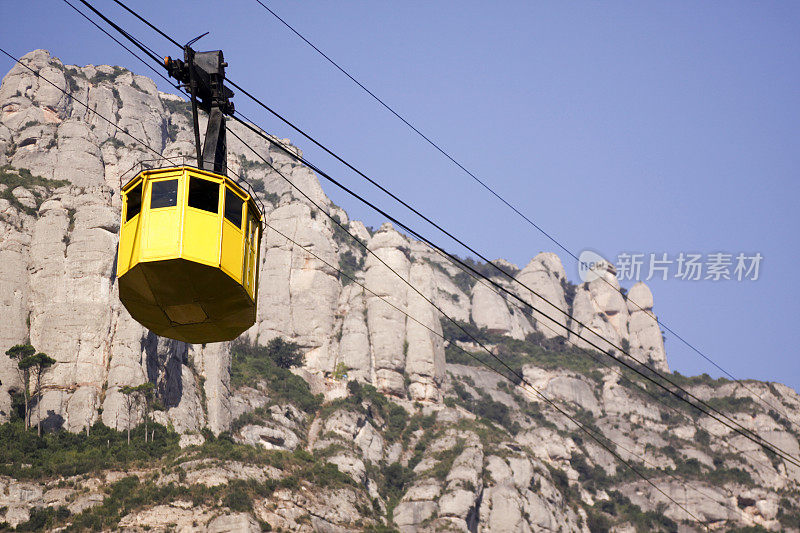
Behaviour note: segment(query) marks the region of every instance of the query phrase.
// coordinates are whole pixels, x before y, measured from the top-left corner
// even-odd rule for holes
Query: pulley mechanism
[[[184,47],[184,60],[165,57],[164,64],[170,76],[176,78],[189,93],[191,98],[198,168],[221,174],[227,174],[226,153],[226,138],[225,115],[234,113],[234,106],[231,100],[234,93],[224,85],[226,63],[221,50],[197,52],[191,48],[190,43]],[[205,141],[201,148],[198,115],[198,108],[206,112],[208,116]]]

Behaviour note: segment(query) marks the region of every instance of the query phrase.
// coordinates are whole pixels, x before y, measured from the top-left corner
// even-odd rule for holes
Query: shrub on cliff
[[[271,396],[275,399],[292,403],[305,412],[313,413],[318,409],[322,401],[322,396],[312,394],[308,385],[302,378],[292,373],[288,368],[302,364],[303,357],[297,344],[276,337],[267,346],[253,345],[243,342],[237,342],[232,346],[231,383],[236,388],[243,386],[256,387],[260,381],[266,383],[272,392]]]

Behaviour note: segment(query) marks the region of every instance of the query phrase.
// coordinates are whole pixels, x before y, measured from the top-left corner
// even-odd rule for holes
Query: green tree
[[[294,342],[286,341],[280,337],[276,337],[268,342],[266,347],[268,355],[275,363],[279,367],[287,369],[296,366],[302,365],[304,361],[304,356],[300,351],[300,346]]]
[[[37,435],[41,437],[41,406],[43,393],[42,379],[47,370],[55,364],[56,360],[44,353],[40,352],[27,357],[18,363],[18,366],[27,370],[29,376],[35,379],[33,396],[36,400],[37,414]]]
[[[340,361],[336,366],[332,376],[334,380],[339,381],[346,377],[349,369],[347,365],[344,362]]]
[[[149,381],[136,386],[124,386],[120,388],[120,392],[124,395],[124,406],[126,411],[127,427],[127,436],[128,444],[130,444],[130,433],[134,417],[134,413],[138,413],[139,409],[143,409],[143,419],[145,427],[144,436],[145,442],[148,442],[148,427],[149,415],[152,410],[161,408],[155,395],[155,385]]]
[[[35,348],[29,344],[20,344],[12,347],[5,352],[11,359],[17,362],[17,371],[23,389],[24,407],[24,424],[27,430],[29,426],[29,410],[30,398],[29,393],[30,371],[30,367],[22,364],[22,362],[36,353]]]
[[[151,382],[148,381],[138,386],[133,389],[136,394],[138,394],[139,402],[144,408],[145,440],[146,443],[148,440],[148,419],[155,400],[155,385]]]
[[[122,393],[124,397],[124,405],[126,412],[127,440],[127,444],[130,445],[130,434],[133,414],[138,408],[140,400],[140,392],[137,387],[126,386],[120,387],[120,393]]]

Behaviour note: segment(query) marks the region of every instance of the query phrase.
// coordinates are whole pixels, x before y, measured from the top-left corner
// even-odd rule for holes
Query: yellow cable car
[[[252,196],[229,177],[188,166],[143,170],[121,188],[123,204],[117,267],[120,299],[133,318],[158,335],[193,343],[207,343],[234,339],[255,322],[258,281],[259,246],[262,227],[262,214]]]
[[[254,196],[227,176],[225,114],[234,114],[233,94],[224,84],[226,64],[221,51],[195,52],[190,46],[197,38],[184,47],[184,61],[166,57],[164,64],[170,74],[190,90],[198,167],[183,165],[142,171],[121,188],[123,203],[117,269],[120,300],[134,319],[158,335],[192,343],[205,343],[232,340],[255,323],[258,285],[259,249],[263,219]],[[198,108],[206,112],[208,117],[205,141],[201,151],[198,114]]]

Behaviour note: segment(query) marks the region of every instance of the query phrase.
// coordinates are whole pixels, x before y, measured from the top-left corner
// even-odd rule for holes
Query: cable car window
[[[242,218],[242,212],[243,200],[229,188],[226,186],[225,197],[225,209],[224,214],[225,218],[238,227],[241,228]]]
[[[135,216],[139,214],[141,210],[142,198],[142,183],[140,182],[126,194],[126,200],[127,204],[126,211],[126,222],[130,220]]]
[[[153,209],[167,207],[172,207],[177,205],[178,179],[172,180],[165,180],[153,182],[151,188],[151,195],[150,208]]]
[[[218,213],[219,205],[219,183],[213,182],[208,180],[192,177],[189,182],[188,206],[214,213]]]

